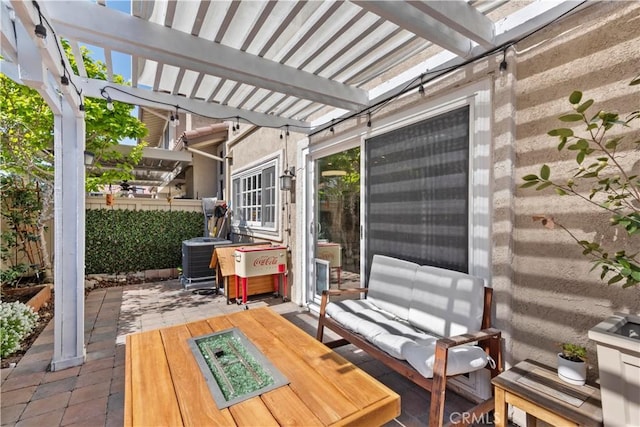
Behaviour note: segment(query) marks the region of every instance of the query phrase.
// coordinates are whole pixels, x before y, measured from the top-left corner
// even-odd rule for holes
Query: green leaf
[[[594,100],[593,99],[589,99],[579,106],[576,110],[578,113],[582,113],[588,109],[594,102]]]
[[[545,182],[536,187],[536,189],[537,191],[542,190],[552,185],[552,183],[550,182]]]
[[[589,142],[585,139],[579,139],[576,144],[580,149],[585,150],[589,149]]]
[[[522,179],[526,181],[533,181],[538,180],[538,176],[534,174],[529,174],[522,177]]]
[[[544,164],[541,168],[540,173],[540,177],[544,180],[548,180],[550,176],[550,168],[548,165]]]
[[[572,122],[579,121],[583,120],[583,116],[581,114],[577,114],[571,113],[573,114],[568,114],[558,117],[559,120],[565,122]]]
[[[623,137],[617,137],[619,138],[614,138],[606,142],[605,147],[606,148],[610,150],[613,150],[617,148],[618,144],[622,138]]]
[[[556,187],[555,190],[557,194],[561,196],[565,196],[569,194],[564,190],[562,188]]]
[[[613,276],[608,282],[609,285],[616,283],[623,279],[623,275],[622,277],[619,273],[618,275]]]
[[[538,184],[538,181],[530,181],[521,185],[520,188],[528,188],[534,186]]]
[[[548,135],[551,136],[565,137],[570,137],[574,135],[573,131],[571,129],[565,128],[558,128],[560,129],[555,129],[548,132]]]
[[[569,102],[574,105],[579,103],[581,101],[582,97],[582,92],[578,91],[573,91],[569,97]]]
[[[576,162],[581,165],[584,160],[586,155],[586,153],[582,151],[578,153],[576,157]]]

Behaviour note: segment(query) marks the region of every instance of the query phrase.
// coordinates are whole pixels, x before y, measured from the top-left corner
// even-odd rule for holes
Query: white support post
[[[67,100],[63,97],[60,102],[62,114],[54,116],[55,182],[54,194],[55,212],[55,255],[54,270],[55,292],[55,308],[54,351],[51,367],[52,372],[83,364],[85,358],[84,329],[85,215],[85,170],[83,158],[85,142],[85,123],[83,117],[79,117]]]

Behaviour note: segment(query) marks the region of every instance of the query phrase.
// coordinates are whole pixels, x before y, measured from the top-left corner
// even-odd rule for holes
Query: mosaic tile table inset
[[[219,409],[225,408],[250,398],[264,393],[289,383],[286,377],[279,372],[273,365],[246,337],[237,327],[222,331],[189,339],[189,345],[207,382],[210,390]]]

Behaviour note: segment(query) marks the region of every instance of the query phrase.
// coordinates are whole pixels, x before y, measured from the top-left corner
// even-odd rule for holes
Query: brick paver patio
[[[173,325],[244,309],[234,304],[227,305],[223,295],[198,295],[189,290],[184,290],[177,280],[97,289],[90,292],[85,301],[85,324],[86,362],[81,366],[50,373],[48,368],[53,352],[53,321],[48,325],[16,367],[1,370],[0,419],[2,426],[48,426],[123,426],[124,388],[125,338],[127,334]],[[353,346],[345,346],[337,351],[401,395],[402,415],[388,425],[396,426],[427,426],[430,395]],[[301,328],[315,337],[317,318],[305,309],[290,302],[283,303],[280,299],[268,295],[251,298],[248,305],[252,307],[268,305]],[[471,407],[471,403],[452,393],[447,399],[447,413]]]

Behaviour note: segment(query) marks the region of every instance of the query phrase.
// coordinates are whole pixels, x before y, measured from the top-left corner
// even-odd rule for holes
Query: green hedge
[[[142,211],[99,209],[101,210],[86,210],[86,274],[107,273],[120,273],[142,271],[150,269],[175,268],[181,265],[182,259],[181,249],[182,241],[203,235],[203,214],[196,212],[168,211]]]

